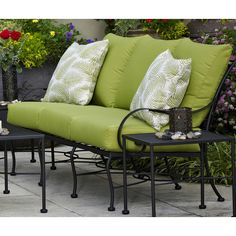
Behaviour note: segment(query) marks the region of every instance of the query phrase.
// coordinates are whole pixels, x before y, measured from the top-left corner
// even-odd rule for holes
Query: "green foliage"
[[[47,53],[44,43],[40,34],[36,33],[32,34],[28,33],[25,34],[18,31],[14,31],[6,29],[1,31],[0,46],[0,65],[3,70],[6,71],[12,66],[16,66],[17,71],[19,74],[22,70],[22,64],[27,68],[37,67],[41,65],[46,59]],[[3,32],[5,36],[2,35]]]
[[[119,20],[115,20],[115,22],[113,32],[114,32],[118,35],[122,36],[126,36],[129,30],[132,29],[137,29],[137,28],[140,24],[140,20],[134,19],[121,19]]]
[[[182,22],[178,22],[175,24],[170,26],[164,30],[160,32],[160,38],[168,40],[173,39],[177,39],[188,35],[188,29],[186,25]]]
[[[236,68],[235,66],[229,74],[225,82],[221,93],[214,113],[214,117],[213,128],[222,133],[229,134],[236,134],[236,81],[235,83],[236,77]],[[215,29],[215,33],[210,35],[204,33],[199,37],[194,40],[198,42],[205,44],[221,45],[222,44],[231,44],[233,48],[232,54],[230,58],[229,65],[236,59],[236,21],[233,29],[230,29],[225,26],[221,29]],[[224,20],[227,22],[229,21]]]
[[[14,41],[11,39],[8,40],[0,39],[0,64],[1,68],[6,72],[11,65],[16,65],[19,63],[18,56],[19,52],[18,52],[20,44],[19,43],[19,42]]]
[[[17,24],[17,20],[7,19],[1,19],[0,22],[0,31],[5,29],[9,29],[19,31],[21,30],[20,26]]]
[[[26,41],[24,43],[22,46],[19,56],[19,60],[21,61],[25,68],[39,67],[46,59],[46,55],[47,57],[48,53],[44,44],[43,38],[41,34],[40,33],[36,33],[30,34],[31,33],[27,33],[23,35],[22,39]]]
[[[219,178],[214,181],[218,184],[228,185],[232,184],[232,180],[229,178],[222,179],[219,177],[228,177],[232,176],[231,150],[230,144],[228,143],[223,142],[219,143],[213,143],[208,145],[208,162],[211,173],[211,175]],[[200,163],[199,158],[170,157],[168,157],[168,161],[171,169],[178,177],[178,178],[189,181],[197,181],[195,177],[200,177]],[[131,162],[131,158],[127,160],[127,169],[134,169],[138,171],[145,171],[150,172],[150,157],[143,157],[141,158],[134,158]],[[168,173],[166,165],[163,159],[157,158],[155,165],[157,168],[159,174],[164,174]],[[114,161],[114,167],[122,168],[122,161]],[[206,176],[206,171],[204,172],[205,176]],[[190,176],[193,180],[189,179]]]
[[[118,34],[116,35],[126,36],[129,30],[141,29],[147,32],[150,30],[157,32],[160,36],[160,38],[165,39],[177,39],[188,35],[188,29],[182,21],[180,20],[170,19],[172,20],[164,19],[112,19],[107,19],[105,21],[107,25],[105,32],[108,33],[112,32],[113,33]]]
[[[17,23],[21,28],[23,32],[27,32],[32,34],[37,33],[41,35],[40,37],[44,42],[45,47],[47,52],[47,56],[46,60],[50,62],[57,63],[62,55],[65,51],[71,44],[73,42],[77,40],[77,36],[79,35],[79,31],[70,28],[70,24],[57,24],[57,22],[53,20],[49,19],[41,19],[37,20],[27,19],[24,20],[22,19],[18,20],[17,19]],[[68,38],[66,34],[70,32],[72,34],[71,38]]]
[[[115,33],[113,30],[115,26],[115,20],[113,19],[104,19],[105,24],[106,22],[105,34],[111,33]]]
[[[208,145],[208,155],[209,165],[212,176],[217,177],[221,177],[230,176],[232,175],[231,152],[230,144],[222,142],[223,143],[214,143],[210,145]],[[199,177],[200,175],[200,165],[199,158],[190,158],[172,157],[174,158],[169,158],[170,165],[173,170],[177,173],[177,175],[183,176],[183,178],[190,177]],[[228,185],[232,183],[231,179],[220,179],[220,178],[216,180],[216,183]],[[163,172],[167,172],[165,164],[162,162],[160,163],[159,164],[160,172],[165,173]]]

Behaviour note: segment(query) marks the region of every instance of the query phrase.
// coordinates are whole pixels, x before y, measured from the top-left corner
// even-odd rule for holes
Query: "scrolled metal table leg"
[[[76,194],[77,188],[77,175],[75,166],[74,161],[74,153],[76,149],[76,147],[73,147],[71,152],[70,153],[70,159],[72,171],[73,181],[73,191],[71,195],[71,198],[77,198],[78,196],[77,192]]]
[[[46,208],[46,184],[45,167],[45,149],[44,138],[42,138],[39,143],[39,153],[41,168],[41,176],[40,180],[42,185],[42,209],[39,211],[42,213],[46,213],[49,211]]]
[[[54,145],[54,141],[52,139],[51,141],[51,162],[52,164],[50,168],[52,170],[56,170],[55,159]]]
[[[126,151],[126,139],[123,135],[122,140],[123,138],[123,192],[124,204],[124,208],[122,212],[122,214],[126,215],[129,214],[127,199],[127,176],[126,159],[127,158]]]
[[[232,195],[233,211],[233,217],[236,217],[236,178],[235,173],[236,175],[235,170],[235,141],[231,141],[231,153],[232,169]]]
[[[40,182],[39,180],[38,185],[42,187],[43,186],[43,182],[42,184],[43,181],[42,178],[43,178],[42,174],[43,170],[42,171],[43,165],[41,155],[41,139],[38,144],[38,152],[40,164]]]
[[[216,187],[213,179],[210,179],[209,181],[211,186],[213,190],[217,196],[217,198],[218,196],[217,201],[221,202],[225,201],[225,200],[218,191]],[[212,177],[209,166],[208,162],[207,151],[207,145],[205,145],[205,147],[203,148],[205,148],[204,152],[206,153],[204,160],[206,172],[207,173],[207,177]]]
[[[15,169],[16,171],[16,159],[15,155],[14,144],[12,140],[11,142],[11,146],[12,160],[12,169],[10,174],[11,176],[15,176],[16,174]]]
[[[5,141],[4,144],[4,182],[5,188],[3,192],[5,194],[9,194],[10,192],[8,188],[8,163],[7,148],[7,141]]]
[[[201,143],[200,146],[201,151],[200,154],[200,177],[201,193],[201,204],[199,205],[199,209],[206,209],[206,206],[204,200],[204,180],[205,182],[204,177],[204,158],[205,158],[204,156],[206,155],[205,150],[206,150],[205,146],[206,144]]]
[[[115,211],[114,202],[114,188],[111,175],[110,168],[112,157],[111,155],[110,155],[106,163],[106,171],[108,179],[110,192],[110,206],[108,207],[108,211]]]
[[[151,172],[151,194],[152,210],[152,217],[156,217],[156,211],[155,194],[155,178],[154,161],[154,152],[153,147],[154,146],[150,145],[150,156]]]

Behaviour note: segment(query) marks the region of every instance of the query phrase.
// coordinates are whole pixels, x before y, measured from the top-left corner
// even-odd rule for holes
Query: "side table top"
[[[236,140],[232,137],[207,131],[201,131],[202,133],[201,137],[195,139],[175,140],[165,140],[157,138],[154,133],[133,134],[129,134],[123,135],[126,139],[136,142],[138,144],[143,144],[156,146],[175,145],[200,143],[215,142],[224,142],[222,141],[231,142]]]
[[[44,134],[36,132],[37,131],[31,131],[33,130],[26,129],[19,127],[14,126],[9,124],[8,124],[3,128],[7,128],[8,129],[10,133],[7,135],[0,135],[0,141],[16,140],[33,139],[39,139],[44,138]]]

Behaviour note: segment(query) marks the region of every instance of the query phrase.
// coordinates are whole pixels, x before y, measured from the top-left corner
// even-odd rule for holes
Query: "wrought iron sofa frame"
[[[51,157],[52,161],[47,163],[51,163],[51,169],[54,170],[56,169],[55,163],[61,163],[66,161],[70,161],[72,170],[73,182],[73,190],[71,196],[73,198],[77,198],[77,176],[81,175],[96,174],[107,174],[109,184],[110,196],[110,204],[108,208],[109,211],[115,211],[114,202],[114,189],[122,186],[114,187],[112,179],[112,174],[121,173],[121,172],[111,171],[111,162],[114,160],[122,159],[122,152],[112,152],[106,151],[94,146],[92,146],[82,143],[72,141],[61,138],[48,134],[46,134],[46,138],[51,140]],[[201,127],[204,130],[210,130],[212,124],[213,118],[213,113],[215,109],[221,92],[225,81],[231,71],[236,64],[235,60],[229,67],[225,73],[220,83],[213,99],[207,116]],[[155,154],[157,157],[164,158],[168,170],[169,169],[167,157],[179,157],[200,158],[200,152],[159,152]],[[96,163],[96,165],[100,167],[101,161],[104,163],[104,169],[102,170],[94,171],[86,173],[76,173],[75,162],[90,163]],[[72,146],[72,151],[64,154],[70,159],[60,161],[55,161],[55,157],[54,144],[55,141],[68,146]],[[224,198],[220,194],[217,189],[214,183],[214,177],[211,177],[211,175],[207,159],[205,159],[205,165],[207,176],[211,178],[209,178],[210,184],[218,198],[217,201],[224,201]],[[90,160],[82,158],[75,154],[77,148],[78,148],[84,151],[88,151],[98,155],[101,157],[100,161],[94,160],[95,159]],[[119,127],[118,131],[117,140],[122,150],[122,145],[120,137],[122,132],[122,128],[125,122],[135,111],[132,111],[123,119]],[[144,146],[140,152],[129,152],[128,154],[130,158],[134,157],[138,157],[147,156],[148,152],[145,152],[145,148]],[[172,181],[175,185],[175,189],[182,189],[178,182],[172,174],[173,173],[169,173],[169,175],[172,179]],[[148,181],[149,179],[141,175],[141,178],[139,182],[131,184],[132,185]],[[78,156],[78,161],[76,160]]]

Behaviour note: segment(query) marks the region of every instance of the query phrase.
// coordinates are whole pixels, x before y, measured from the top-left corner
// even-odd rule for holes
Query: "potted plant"
[[[71,44],[72,42],[77,41],[77,36],[80,34],[72,23],[68,24],[57,24],[54,20],[40,19],[21,19],[17,20],[0,20],[0,31],[3,36],[6,35],[6,38],[1,38],[0,51],[0,65],[2,68],[3,73],[2,77],[3,83],[3,99],[11,101],[17,98],[19,93],[20,100],[38,99],[43,96],[44,90],[41,88],[46,88],[57,63],[64,52]],[[17,32],[21,35],[18,40],[14,40],[11,36],[13,32]],[[12,86],[6,85],[6,81],[13,81]],[[4,79],[10,75],[12,75],[12,80]],[[6,95],[11,91],[11,97]],[[16,77],[18,71],[18,82]],[[10,59],[15,58],[14,62]],[[80,41],[84,41],[82,38]],[[36,68],[33,71],[32,68]]]
[[[11,101],[18,98],[17,79],[17,73],[22,73],[22,66],[29,68],[35,67],[41,65],[45,61],[47,53],[44,46],[43,42],[39,35],[27,33],[26,34],[15,30],[11,31],[7,29],[5,29],[0,32],[0,65],[2,69],[3,96],[5,101]]]
[[[107,25],[106,32],[107,33],[111,32],[122,36],[138,36],[148,34],[155,38],[168,39],[177,39],[188,35],[188,29],[186,25],[184,24],[182,20],[178,19],[106,19],[105,21]]]

